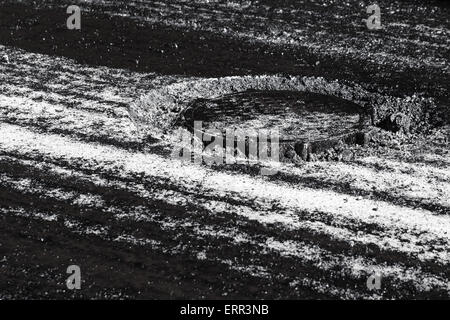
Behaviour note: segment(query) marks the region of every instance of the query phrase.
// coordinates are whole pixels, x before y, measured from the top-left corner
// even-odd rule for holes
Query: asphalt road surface
[[[450,27],[450,10],[444,1],[378,1],[382,16],[382,30],[369,31],[365,24],[367,1],[207,1],[193,0],[147,1],[24,1],[0,1],[0,298],[68,299],[73,298],[231,298],[319,299],[450,298],[450,123],[444,118],[439,127],[394,146],[374,143],[361,149],[361,156],[351,161],[322,161],[281,164],[277,175],[263,176],[251,168],[194,165],[171,158],[172,146],[168,140],[142,139],[129,113],[129,106],[151,90],[176,83],[214,77],[272,75],[321,77],[395,97],[419,96],[433,99],[440,110],[448,115]],[[81,6],[81,30],[66,29],[66,7],[72,3]],[[66,285],[68,265],[79,265],[82,273],[81,290],[69,290]],[[381,288],[369,290],[366,279],[375,274],[381,278]]]

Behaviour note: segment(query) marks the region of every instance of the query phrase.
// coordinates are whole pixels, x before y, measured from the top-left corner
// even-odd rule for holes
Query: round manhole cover
[[[192,102],[183,115],[181,124],[193,131],[195,121],[202,121],[202,130],[217,129],[224,133],[226,129],[237,129],[246,132],[254,132],[260,130],[278,131],[280,139],[280,145],[291,146],[304,160],[311,153],[316,153],[326,150],[340,141],[348,143],[355,143],[362,142],[361,134],[364,124],[369,118],[360,106],[350,101],[333,96],[309,92],[289,91],[260,91],[252,90],[238,93],[225,95],[214,99],[198,99]]]

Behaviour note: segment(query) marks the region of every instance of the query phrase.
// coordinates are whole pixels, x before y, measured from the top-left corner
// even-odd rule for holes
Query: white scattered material
[[[137,173],[160,179],[167,178],[175,183],[183,185],[189,191],[200,187],[202,192],[244,199],[257,199],[264,204],[276,203],[281,206],[281,211],[259,216],[258,220],[265,223],[278,222],[287,226],[292,225],[300,226],[309,223],[318,223],[313,221],[309,222],[302,221],[300,212],[322,212],[333,215],[338,219],[351,219],[380,226],[397,234],[405,248],[423,243],[435,244],[437,248],[444,248],[449,245],[450,216],[436,215],[427,210],[405,208],[382,201],[370,200],[323,190],[315,190],[303,187],[296,187],[280,182],[269,182],[261,178],[215,172],[206,168],[192,165],[185,165],[178,161],[164,158],[153,154],[133,153],[115,148],[78,142],[56,135],[38,134],[16,126],[4,124],[0,129],[0,150],[31,155],[39,154],[54,159],[62,158],[84,166],[105,171],[109,170],[123,176]],[[358,238],[358,242],[367,237],[368,242],[373,235],[362,235]],[[439,254],[447,262],[445,251]],[[334,229],[329,226],[324,226],[324,231]]]
[[[5,55],[2,55],[1,62],[4,63],[8,64],[10,62],[9,57],[7,54],[3,54]]]

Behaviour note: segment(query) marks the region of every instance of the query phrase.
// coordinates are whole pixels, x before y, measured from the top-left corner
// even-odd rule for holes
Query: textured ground
[[[367,18],[365,1],[241,1],[159,1],[83,1],[82,31],[66,31],[65,1],[0,1],[0,56],[9,56],[0,65],[0,298],[349,298],[449,298],[450,260],[450,126],[444,126],[426,136],[373,145],[352,162],[307,162],[297,165],[283,164],[276,175],[264,178],[251,168],[213,168],[182,163],[170,157],[171,146],[158,140],[142,141],[128,113],[128,105],[150,90],[176,82],[217,76],[275,74],[310,76],[360,84],[366,89],[400,97],[415,95],[434,98],[441,109],[448,109],[450,10],[441,2],[379,1],[384,28],[370,33],[360,19]],[[65,289],[66,268],[75,263],[82,269],[82,290],[74,292]],[[382,276],[382,290],[368,291],[365,280],[376,271]]]

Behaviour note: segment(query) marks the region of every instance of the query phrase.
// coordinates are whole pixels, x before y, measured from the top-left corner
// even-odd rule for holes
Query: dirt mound
[[[264,75],[260,76],[241,76],[194,80],[173,84],[156,89],[150,91],[129,107],[130,115],[144,136],[160,136],[174,129],[181,116],[197,99],[216,99],[228,95],[250,90],[265,91],[276,91],[307,92],[325,95],[349,101],[357,105],[366,113],[370,115],[370,124],[394,131],[414,132],[423,131],[439,121],[433,100],[415,96],[402,98],[387,96],[378,93],[370,92],[358,84],[346,83],[339,81],[328,81],[323,78],[307,77],[290,77]]]

